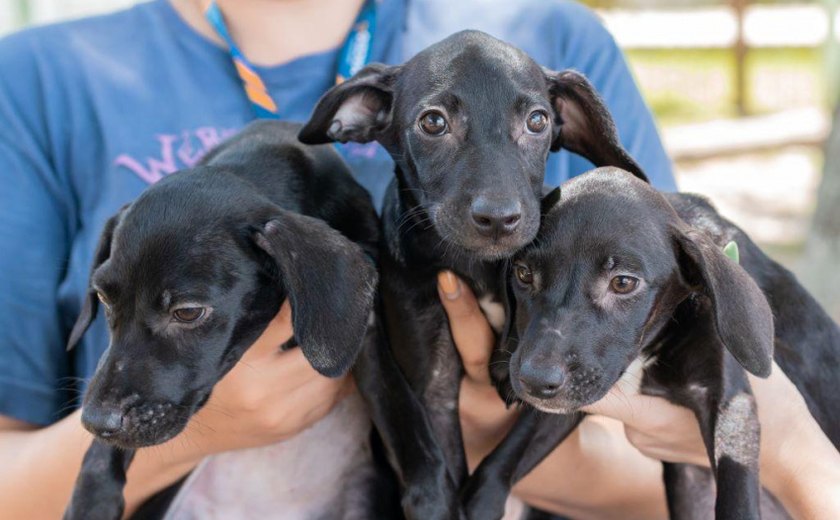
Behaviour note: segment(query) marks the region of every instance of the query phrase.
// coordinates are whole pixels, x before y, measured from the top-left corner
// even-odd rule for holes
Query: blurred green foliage
[[[737,116],[735,101],[735,62],[733,50],[722,49],[630,49],[626,53],[647,100],[661,124],[674,124]],[[750,114],[759,114],[790,108],[827,105],[822,53],[821,48],[751,48],[746,58],[747,78],[747,109]]]

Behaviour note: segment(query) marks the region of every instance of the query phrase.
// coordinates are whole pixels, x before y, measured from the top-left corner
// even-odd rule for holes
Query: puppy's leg
[[[758,472],[760,429],[755,402],[744,371],[734,361],[727,362],[725,383],[724,394],[716,409],[712,411],[711,424],[706,425],[712,432],[713,445],[711,450],[717,485],[717,496],[715,506],[716,519],[760,519],[760,488]]]
[[[125,505],[123,495],[127,470],[134,456],[135,450],[122,450],[104,443],[98,439],[94,439],[83,460],[82,467],[76,481],[70,503],[64,515],[64,520],[119,520],[122,516]]]
[[[437,353],[431,373],[432,377],[425,381],[418,390],[421,404],[426,411],[436,439],[443,453],[451,477],[456,486],[462,485],[468,476],[466,457],[463,442],[459,412],[459,397],[461,380],[464,373],[460,358],[452,339],[443,309],[436,308],[442,324],[438,333],[433,350]]]
[[[710,470],[686,464],[663,463],[663,475],[670,518],[685,520],[706,520],[713,517],[714,505],[714,480]]]
[[[486,457],[468,480],[462,491],[462,500],[466,507],[467,515],[470,520],[487,520],[501,518],[504,512],[505,503],[513,485],[526,475],[538,464],[576,428],[584,417],[582,412],[568,415],[544,413],[527,406],[522,412],[511,430],[495,450]]]
[[[431,428],[431,433],[440,450],[451,480],[457,489],[467,477],[466,459],[463,446],[458,403],[463,367],[452,337],[447,316],[439,298],[435,271],[418,274],[386,257],[383,261],[381,287],[385,312],[387,335],[391,353],[399,371],[404,375],[410,390],[417,399]]]
[[[400,482],[403,491],[402,506],[408,519],[460,519],[460,506],[455,485],[449,475],[443,453],[434,436],[431,424],[420,402],[409,385],[392,354],[382,330],[369,331],[363,349],[356,362],[353,372],[359,390],[368,403],[373,421],[385,445],[388,456]],[[380,329],[375,325],[369,329]]]
[[[663,463],[664,469],[664,474],[670,518],[678,518],[682,520],[707,520],[714,517],[715,499],[715,488],[713,475],[710,469],[693,465],[683,464]],[[761,511],[762,520],[791,520],[792,518],[774,496],[765,490],[762,490],[760,499]]]
[[[744,370],[727,352],[723,352],[722,367],[719,388],[692,389],[683,393],[695,396],[690,406],[695,411],[708,453],[717,485],[717,492],[714,509],[716,519],[760,519],[760,487],[758,473],[760,430],[754,399]],[[672,518],[679,519],[686,518],[684,504],[701,501],[702,487],[695,486],[692,479],[676,477],[666,481],[667,494]]]

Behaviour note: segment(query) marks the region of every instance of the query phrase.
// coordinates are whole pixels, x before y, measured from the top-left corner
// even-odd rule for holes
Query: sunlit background
[[[826,154],[826,142],[832,127],[834,105],[840,79],[840,21],[837,14],[838,0],[815,2],[768,2],[684,0],[599,0],[586,2],[595,8],[626,53],[647,101],[655,112],[667,149],[675,163],[680,189],[708,195],[724,214],[747,230],[770,254],[795,271],[836,318],[840,318],[840,170],[840,134],[832,138]],[[39,24],[116,9],[135,3],[129,0],[0,0],[0,35],[35,23]]]

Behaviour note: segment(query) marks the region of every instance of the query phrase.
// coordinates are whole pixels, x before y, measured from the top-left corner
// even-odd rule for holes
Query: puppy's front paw
[[[70,503],[64,513],[63,520],[118,520],[122,518],[125,506],[123,491],[125,484],[125,473],[134,455],[134,450],[120,450],[95,438],[85,455],[73,492]]]
[[[122,500],[107,500],[96,503],[87,500],[80,504],[74,499],[64,513],[63,520],[118,520],[123,517],[124,505]]]
[[[461,492],[461,500],[468,520],[493,520],[500,519],[504,516],[506,502],[510,491],[509,487],[497,480],[485,478],[480,471],[469,478]]]
[[[402,500],[403,509],[408,520],[466,520],[466,516],[462,510],[460,501],[453,485],[446,478],[444,483],[431,483],[427,485],[418,485],[408,488],[404,494]]]

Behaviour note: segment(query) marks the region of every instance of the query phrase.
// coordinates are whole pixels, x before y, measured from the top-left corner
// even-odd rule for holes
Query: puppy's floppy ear
[[[573,70],[555,71],[543,68],[554,110],[555,122],[551,150],[556,151],[565,148],[586,158],[596,166],[611,166],[623,169],[643,180],[649,181],[640,167],[621,145],[614,121],[605,104],[595,89],[583,75]]]
[[[320,220],[290,212],[280,210],[278,215],[267,222],[254,236],[256,244],[274,259],[292,309],[292,319],[295,336],[306,358],[319,373],[335,378],[349,370],[359,352],[373,307],[375,291],[378,280],[376,268],[360,247]]]
[[[774,344],[774,325],[772,311],[762,291],[744,269],[725,255],[722,251],[706,234],[696,230],[675,230],[680,266],[683,276],[690,285],[700,288],[700,292],[710,299],[717,334],[726,347],[745,369],[758,376],[767,377],[771,372]]]
[[[67,345],[67,351],[72,350],[84,334],[96,316],[98,307],[98,297],[89,280],[88,289],[81,307],[80,312],[70,334]],[[115,229],[129,205],[125,205],[114,215],[107,220],[104,226],[94,253],[93,263],[90,272],[91,281],[94,272],[110,257],[112,240]]]
[[[367,66],[347,80],[333,87],[322,96],[315,108],[309,120],[299,133],[299,140],[306,144],[321,144],[334,141],[366,143],[377,139],[378,135],[389,126],[392,118],[391,111],[393,103],[393,86],[400,68],[399,66],[388,67],[382,64],[375,63]]]

